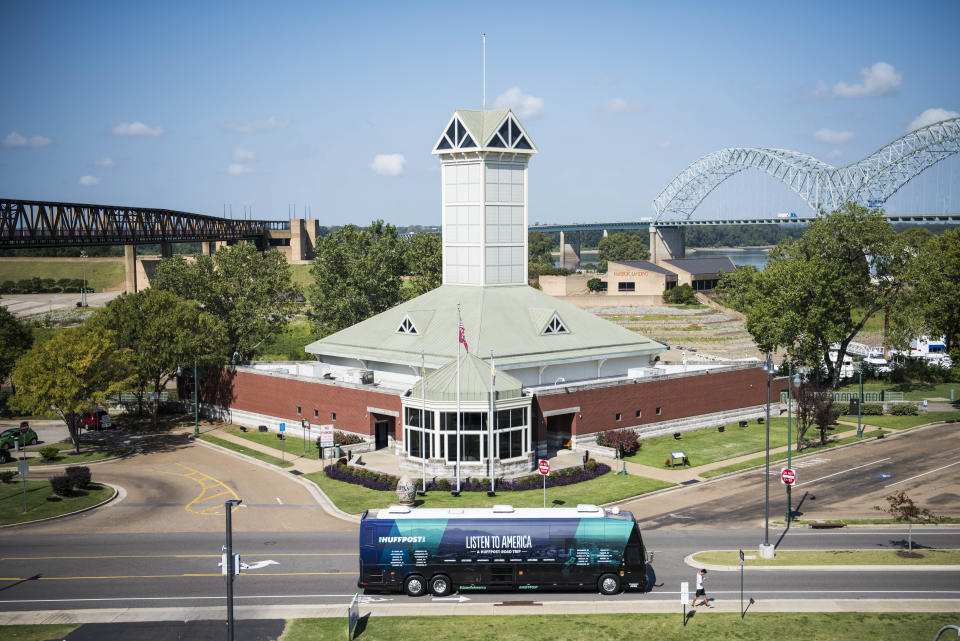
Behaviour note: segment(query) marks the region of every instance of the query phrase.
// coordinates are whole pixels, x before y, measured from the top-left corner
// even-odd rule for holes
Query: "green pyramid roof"
[[[469,353],[462,353],[460,360],[460,393],[461,401],[483,401],[489,399],[491,376],[491,367],[489,362]],[[457,391],[457,361],[454,359],[436,371],[426,376],[426,399],[438,401],[456,401]],[[512,398],[521,396],[522,385],[519,380],[502,371],[496,371],[494,390],[496,400]],[[415,398],[423,398],[422,381],[418,381],[411,390],[409,396]]]

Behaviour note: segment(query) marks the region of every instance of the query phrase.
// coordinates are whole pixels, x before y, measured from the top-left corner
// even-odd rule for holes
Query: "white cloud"
[[[495,109],[511,109],[521,120],[526,119],[535,119],[542,115],[544,107],[544,99],[523,93],[519,87],[513,87],[500,95],[496,98],[493,105]]]
[[[236,162],[240,162],[251,161],[254,159],[256,154],[255,151],[237,147],[233,153],[233,158]]]
[[[924,111],[909,124],[907,130],[912,131],[935,123],[943,120],[960,117],[960,112],[948,110],[941,108],[931,108]]]
[[[833,88],[833,96],[848,98],[884,96],[895,92],[901,86],[903,79],[903,73],[897,71],[891,64],[881,61],[860,70],[861,82],[852,85],[842,81],[837,82]]]
[[[838,131],[822,128],[814,132],[814,138],[820,142],[830,144],[841,144],[849,142],[854,138],[854,134],[849,131]]]
[[[238,163],[233,163],[227,166],[227,172],[231,175],[242,175],[252,173],[253,169],[242,164]]]
[[[826,154],[826,157],[830,159],[834,159],[839,157],[843,155],[843,154],[842,150],[838,149],[834,149],[832,150]]]
[[[402,154],[376,154],[370,167],[376,174],[395,176],[403,173],[406,160]]]
[[[17,132],[13,131],[4,138],[2,145],[3,147],[12,148],[37,148],[51,145],[53,141],[49,138],[41,136],[34,136],[27,138]]]
[[[658,143],[658,147],[661,149],[668,149],[672,148],[676,145],[673,141],[669,140],[664,140]]]
[[[88,187],[97,185],[101,182],[101,178],[88,175],[85,175],[79,178],[78,183],[83,186]]]
[[[122,122],[112,128],[112,134],[118,136],[140,136],[155,137],[164,134],[165,130],[161,127],[151,127],[139,121],[130,123]]]
[[[247,133],[269,131],[286,127],[291,124],[291,120],[281,120],[272,115],[264,120],[259,120],[243,123],[228,123],[222,126],[226,129],[239,133]]]
[[[626,101],[618,97],[607,101],[604,106],[605,110],[608,114],[616,114],[635,113],[646,110],[647,105],[641,102],[632,103]]]
[[[115,166],[115,163],[113,159],[108,157],[105,157],[94,162],[95,166],[105,168],[111,168]]]

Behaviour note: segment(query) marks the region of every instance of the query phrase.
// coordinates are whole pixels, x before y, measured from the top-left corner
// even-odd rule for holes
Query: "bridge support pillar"
[[[602,236],[603,238],[607,238],[609,234],[607,229],[603,229],[605,230],[602,230]]]
[[[580,232],[577,231],[576,240],[568,244],[566,241],[565,233],[561,230],[560,235],[560,263],[559,267],[562,269],[573,268],[579,264],[580,260]]]
[[[664,227],[651,225],[649,229],[651,262],[657,263],[663,260],[685,258],[685,227]]]
[[[163,240],[160,244],[161,258],[172,258],[173,254],[173,250],[172,243]]]
[[[211,248],[212,244],[211,242],[201,242],[201,255],[210,255],[213,253]]]
[[[124,257],[125,279],[126,283],[125,287],[127,293],[137,293],[137,280],[136,271],[137,267],[136,252],[136,245],[124,245]]]

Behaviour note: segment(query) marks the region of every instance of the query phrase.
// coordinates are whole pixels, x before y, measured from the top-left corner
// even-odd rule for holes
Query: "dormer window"
[[[542,332],[545,335],[568,333],[567,329],[559,317],[555,313]]]
[[[400,334],[408,334],[417,335],[418,332],[412,321],[409,316],[405,316],[403,320],[400,325],[396,331]]]

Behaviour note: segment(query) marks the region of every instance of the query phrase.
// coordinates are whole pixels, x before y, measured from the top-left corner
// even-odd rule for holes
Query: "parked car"
[[[91,412],[87,412],[81,416],[81,426],[89,430],[108,429],[112,427],[111,418],[107,411],[101,409]]]
[[[21,426],[7,429],[0,433],[0,448],[10,450],[14,449],[14,440],[20,445],[35,445],[38,441],[38,437],[35,431],[31,428],[27,426]]]

